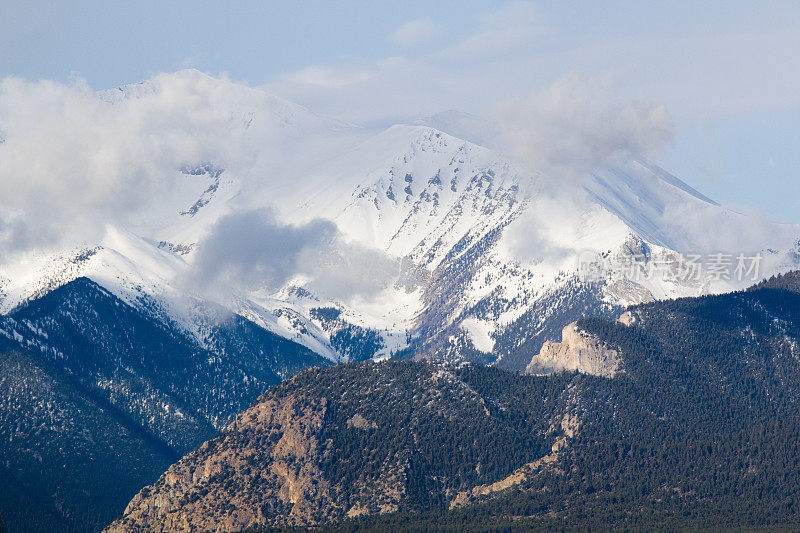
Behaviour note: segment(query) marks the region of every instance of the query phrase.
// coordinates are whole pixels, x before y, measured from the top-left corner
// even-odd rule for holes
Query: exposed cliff
[[[614,377],[622,368],[622,359],[617,351],[607,346],[597,337],[582,331],[574,321],[563,329],[561,342],[546,341],[543,345],[540,353],[534,356],[526,368],[526,374],[543,375],[561,371],[577,371],[588,374],[604,377]],[[626,320],[629,315],[625,313]]]
[[[110,531],[146,530],[151,531],[198,531],[240,530],[253,525],[272,523],[275,516],[281,516],[286,524],[309,524],[336,513],[337,506],[330,496],[330,486],[320,470],[320,444],[317,438],[325,412],[325,401],[295,396],[267,399],[241,414],[220,438],[205,443],[167,471],[154,486],[146,488],[136,495],[125,510],[125,517],[110,527]]]

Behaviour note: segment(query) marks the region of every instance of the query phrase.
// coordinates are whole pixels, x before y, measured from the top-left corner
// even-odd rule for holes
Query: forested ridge
[[[311,528],[315,531],[484,531],[620,529],[651,530],[701,529],[796,530],[800,521],[800,293],[773,285],[731,294],[657,302],[631,308],[635,323],[628,326],[607,317],[580,320],[579,328],[619,350],[623,357],[623,372],[611,380],[572,372],[533,378],[467,364],[448,370],[483,399],[491,415],[479,424],[419,426],[427,440],[410,439],[425,447],[411,448],[417,457],[405,471],[409,497],[395,512],[350,518],[334,518]],[[350,365],[303,375],[281,387],[324,396],[330,401],[321,435],[333,443],[327,461],[321,462],[329,480],[340,480],[350,498],[357,498],[358,477],[375,471],[388,450],[405,439],[413,404],[406,411],[387,407],[386,398],[366,394],[356,408],[366,419],[383,421],[356,440],[346,438],[347,417],[353,414],[338,402],[367,384],[363,377],[372,367]],[[543,457],[561,432],[552,423],[570,411],[579,418],[579,428],[550,464],[528,469],[522,480],[502,490],[472,496],[467,506],[453,506],[455,492],[505,477],[535,457]],[[427,368],[423,363],[388,363],[382,371],[396,374],[391,383],[401,390],[409,378]],[[483,478],[474,473],[479,457]]]
[[[0,316],[0,513],[9,531],[96,531],[105,526],[143,485],[153,482],[170,464],[214,434],[269,387],[307,367],[327,364],[326,360],[302,346],[267,331],[236,315],[212,328],[202,343],[159,315],[159,308],[142,301],[137,308],[124,302],[87,278],[79,278]]]

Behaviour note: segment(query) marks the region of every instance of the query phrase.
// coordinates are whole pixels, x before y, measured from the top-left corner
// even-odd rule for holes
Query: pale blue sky
[[[75,75],[85,78],[93,88],[102,89],[147,78],[154,73],[191,67],[261,86],[322,113],[357,122],[378,125],[410,120],[450,108],[481,114],[500,101],[541,91],[569,74],[607,86],[608,98],[645,100],[665,104],[674,125],[675,141],[660,152],[655,161],[703,192],[731,207],[756,206],[776,220],[800,221],[800,2],[474,2],[243,2],[91,1],[53,2],[0,0],[0,77],[15,75],[30,79],[49,78],[68,82]]]

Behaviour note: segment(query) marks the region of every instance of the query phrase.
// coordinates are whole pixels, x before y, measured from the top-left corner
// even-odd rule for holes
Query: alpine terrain
[[[602,317],[579,320],[573,328],[589,347],[607,355],[607,364],[537,375],[521,375],[467,363],[415,362],[356,363],[306,371],[266,393],[216,437],[193,450],[132,499],[123,515],[107,531],[250,530],[315,526],[314,531],[465,531],[549,529],[603,530],[700,529],[777,530],[798,528],[798,459],[800,300],[796,274],[744,292],[643,304],[632,307],[621,320]]]
[[[255,88],[187,69],[118,88],[74,96],[101,127],[88,150],[87,165],[136,177],[97,193],[91,209],[76,209],[54,222],[47,211],[61,199],[32,194],[36,215],[23,222],[16,209],[0,218],[0,486],[0,516],[9,529],[98,531],[129,507],[111,529],[206,529],[319,524],[386,513],[435,513],[469,507],[492,516],[551,517],[555,524],[571,524],[578,506],[599,521],[621,511],[622,501],[683,524],[708,511],[728,519],[732,503],[715,490],[724,485],[753,505],[753,521],[773,509],[776,522],[793,521],[792,479],[763,501],[754,497],[792,464],[758,467],[755,459],[792,447],[795,293],[770,287],[735,293],[762,279],[800,268],[800,226],[766,222],[725,208],[641,156],[618,152],[580,175],[519,161],[490,140],[485,124],[450,112],[410,124],[371,129],[329,118]],[[0,161],[14,161],[22,182],[49,157],[75,155],[45,147],[21,161],[20,138],[0,130]],[[733,464],[720,465],[720,447],[740,443]],[[64,175],[84,175],[81,165],[64,163]],[[626,524],[649,519],[643,515],[610,517]],[[43,224],[38,241],[22,222]],[[703,505],[684,503],[686,494],[702,494]]]
[[[270,331],[293,340],[332,361],[411,355],[483,362],[522,371],[543,342],[584,314],[614,314],[631,304],[667,298],[726,292],[798,265],[799,227],[765,223],[726,209],[648,161],[621,155],[579,179],[533,171],[497,152],[426,125],[397,125],[378,132],[329,119],[258,90],[190,70],[160,75],[141,83],[95,94],[96,104],[109,113],[156,110],[179,87],[187,103],[211,116],[194,135],[202,139],[205,152],[164,167],[146,167],[158,184],[155,195],[123,223],[107,226],[102,239],[63,249],[22,253],[0,260],[0,309],[4,312],[83,275],[124,301],[201,339],[220,314],[235,313]],[[276,266],[286,275],[273,277],[275,282],[219,285],[208,272],[209,252],[231,220],[252,227],[250,213],[270,211],[270,223],[329,244],[312,249],[300,261],[317,265],[316,270]],[[686,261],[704,268],[691,277],[664,274],[664,266],[680,270]],[[736,262],[740,254],[761,255],[756,270]],[[268,246],[270,238],[253,230],[253,246]],[[247,277],[236,269],[223,279]],[[0,151],[13,149],[13,139],[0,145]],[[712,261],[721,249],[733,255]],[[578,264],[593,263],[592,276]],[[431,119],[444,127],[460,122]],[[703,263],[692,263],[693,255],[703,255]]]

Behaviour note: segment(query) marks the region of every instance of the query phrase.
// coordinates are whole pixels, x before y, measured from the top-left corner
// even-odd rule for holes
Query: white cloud
[[[503,29],[488,29],[472,35],[459,43],[444,49],[437,54],[437,58],[448,60],[476,59],[478,57],[492,56],[502,52],[525,44],[534,33],[534,28],[527,26],[516,26]]]
[[[246,293],[263,289],[272,292],[292,282],[298,282],[320,295],[343,301],[356,297],[371,298],[391,285],[399,273],[399,262],[380,251],[342,240],[334,223],[323,219],[315,219],[299,225],[287,224],[278,220],[274,213],[267,208],[226,215],[214,224],[205,238],[200,242],[187,285],[193,289],[220,297],[233,293]]]
[[[266,186],[309,160],[308,148],[334,123],[257,90],[191,70],[170,74],[160,74],[143,83],[126,87],[127,98],[117,89],[95,94],[83,80],[66,85],[48,81],[30,82],[11,77],[0,82],[0,127],[6,142],[0,143],[0,255],[24,249],[98,243],[102,239],[107,225],[129,228],[133,220],[141,220],[154,201],[176,212],[185,207],[167,203],[181,192],[180,168],[210,162],[246,182]],[[343,132],[334,142],[347,137]]]
[[[509,99],[497,105],[492,114],[496,130],[494,144],[515,156],[533,170],[553,173],[564,178],[576,178],[599,167],[613,157],[650,156],[673,138],[671,120],[664,105],[638,101],[615,101],[609,84],[599,80],[585,80],[574,74],[560,80],[545,90],[535,91],[527,97]]]
[[[283,75],[282,79],[286,82],[293,84],[318,86],[321,87],[341,87],[366,81],[373,77],[374,73],[373,69],[344,66],[330,66],[318,65],[316,66],[311,66]]]
[[[0,147],[0,251],[58,244],[62,241],[79,242],[96,241],[103,235],[106,222],[125,221],[128,215],[168,190],[168,176],[187,162],[215,160],[222,164],[245,156],[235,130],[221,142],[213,129],[231,125],[230,111],[214,104],[221,98],[201,79],[161,76],[151,81],[161,89],[146,98],[136,98],[113,104],[100,98],[82,80],[68,86],[49,81],[31,82],[9,77],[0,83],[0,119],[6,140]]]
[[[538,15],[537,9],[532,2],[522,1],[516,1],[501,7],[493,11],[481,14],[477,19],[486,27],[492,29],[502,29],[515,26],[524,25],[532,25],[537,21]]]
[[[391,34],[390,38],[392,42],[400,46],[408,47],[418,45],[430,40],[435,37],[441,32],[441,28],[431,20],[426,18],[408,21],[400,26]]]
[[[478,58],[489,57],[526,45],[537,32],[536,19],[536,8],[529,2],[514,2],[492,12],[484,13],[478,17],[481,28],[460,42],[447,47],[435,54],[436,59],[447,60],[474,60]]]
[[[267,91],[279,94],[305,105],[349,122],[365,124],[379,122],[385,126],[386,122],[405,121],[411,116],[439,111],[446,105],[450,97],[447,85],[451,83],[437,68],[426,62],[398,56],[383,58],[364,68],[372,74],[351,83],[325,86],[318,83],[312,83],[295,73],[282,77],[264,86]],[[340,73],[331,76],[335,79],[346,78],[352,67],[345,65],[331,65],[331,70],[342,69]]]
[[[382,251],[366,247],[358,243],[346,242],[339,237],[327,247],[308,250],[304,257],[307,279],[306,286],[314,292],[331,298],[349,303],[354,298],[371,301],[396,281],[400,273],[400,261],[387,255]]]
[[[665,208],[662,220],[666,233],[676,236],[690,236],[691,246],[688,252],[709,254],[718,252],[739,253],[754,253],[770,248],[783,249],[794,239],[793,228],[772,223],[766,213],[757,208],[745,208],[747,214],[743,215],[735,211],[715,209],[712,205],[691,205],[669,204]],[[696,231],[702,227],[713,229],[713,231]]]

